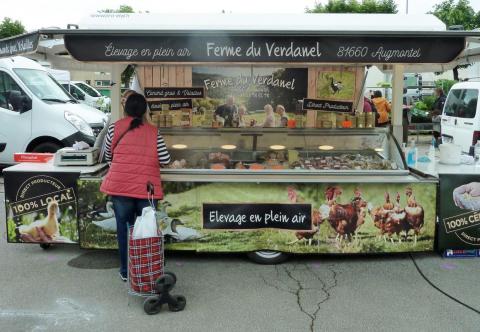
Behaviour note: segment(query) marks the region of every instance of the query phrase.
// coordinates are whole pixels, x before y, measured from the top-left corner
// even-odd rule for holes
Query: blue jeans
[[[112,200],[117,226],[117,238],[120,257],[120,273],[126,278],[128,267],[127,263],[128,253],[128,228],[134,225],[137,216],[141,216],[143,208],[151,205],[151,203],[146,199],[140,199],[122,196],[112,196]],[[157,200],[154,200],[154,207],[157,207]]]

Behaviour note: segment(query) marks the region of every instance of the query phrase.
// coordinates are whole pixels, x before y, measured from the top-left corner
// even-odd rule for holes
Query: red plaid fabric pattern
[[[132,239],[133,226],[130,230],[128,257],[128,268],[130,287],[132,291],[139,293],[157,293],[155,286],[155,282],[159,277],[163,275],[164,260],[163,249],[163,240],[161,236],[153,237],[142,239]]]

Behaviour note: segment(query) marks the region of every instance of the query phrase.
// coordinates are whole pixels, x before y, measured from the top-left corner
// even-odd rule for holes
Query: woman
[[[374,92],[374,96],[372,100],[372,102],[374,105],[379,115],[378,121],[378,125],[380,126],[384,126],[388,125],[390,121],[388,112],[389,113],[391,112],[391,108],[390,104],[382,95],[381,91],[378,90]]]
[[[264,107],[264,112],[265,110],[266,116],[264,122],[259,126],[261,127],[275,127],[275,120],[273,108],[270,104],[266,104]]]
[[[171,160],[162,137],[158,132],[157,128],[149,124],[145,119],[145,115],[147,108],[147,102],[143,96],[136,93],[131,93],[126,100],[124,109],[126,117],[117,121],[109,127],[105,143],[105,156],[107,161],[111,161],[110,168],[100,188],[102,192],[111,196],[117,225],[117,238],[120,256],[120,276],[123,281],[127,281],[127,237],[128,227],[133,226],[136,217],[142,214],[142,209],[150,205],[148,199],[147,184],[151,182],[154,186],[154,206],[158,199],[162,199],[163,195],[160,178],[160,164],[168,164]]]
[[[284,106],[279,104],[279,105],[276,106],[276,112],[280,117],[280,122],[278,127],[287,127],[288,121],[288,117],[285,109]]]
[[[243,105],[241,105],[238,109],[238,127],[242,128],[246,127],[245,118],[246,113],[247,115],[246,107]]]

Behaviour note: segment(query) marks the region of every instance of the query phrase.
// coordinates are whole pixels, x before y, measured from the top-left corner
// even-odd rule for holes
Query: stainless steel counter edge
[[[291,174],[288,177],[280,174],[243,174],[240,176],[236,174],[184,174],[162,174],[162,181],[183,182],[240,182],[273,183],[410,183],[414,182],[431,183],[437,183],[439,179],[432,177],[423,178],[414,174],[410,174],[402,176],[375,176],[319,175],[312,176]]]

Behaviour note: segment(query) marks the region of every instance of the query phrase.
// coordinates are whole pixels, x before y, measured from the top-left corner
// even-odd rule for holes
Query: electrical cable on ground
[[[450,295],[441,289],[428,279],[422,271],[415,260],[415,259],[411,253],[409,255],[418,272],[428,284],[439,292],[461,305],[473,311],[478,314],[480,314],[480,310],[478,310],[467,304]]]

